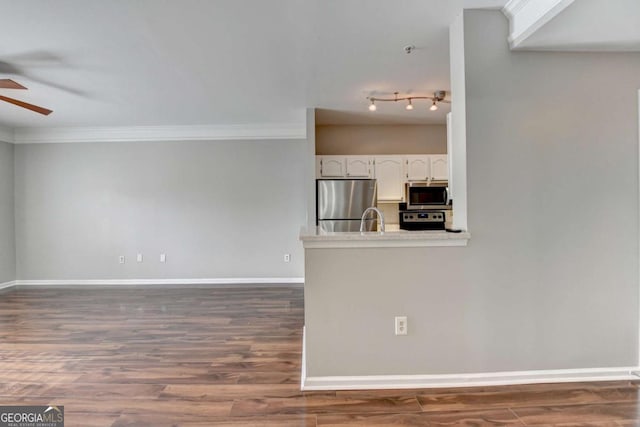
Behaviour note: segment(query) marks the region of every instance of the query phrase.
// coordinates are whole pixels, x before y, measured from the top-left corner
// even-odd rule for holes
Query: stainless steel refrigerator
[[[362,213],[369,207],[377,205],[377,184],[375,179],[354,179],[350,180],[328,179],[317,179],[316,184],[316,192],[317,224],[322,230],[332,232],[346,232],[359,231]],[[376,231],[377,217],[372,213],[367,215],[365,222],[365,231]]]

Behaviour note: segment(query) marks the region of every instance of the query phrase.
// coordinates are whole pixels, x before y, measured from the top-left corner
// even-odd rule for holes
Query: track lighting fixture
[[[450,103],[450,101],[445,100],[446,95],[446,91],[441,90],[434,92],[433,96],[413,96],[399,97],[399,92],[394,92],[394,98],[389,98],[367,97],[370,102],[369,109],[371,111],[376,111],[377,109],[375,102],[377,101],[386,102],[390,101],[394,102],[401,101],[407,101],[406,110],[413,110],[414,108],[412,101],[417,99],[420,100],[424,99],[432,101],[432,104],[429,109],[431,111],[436,111],[438,108],[437,102],[441,102]]]

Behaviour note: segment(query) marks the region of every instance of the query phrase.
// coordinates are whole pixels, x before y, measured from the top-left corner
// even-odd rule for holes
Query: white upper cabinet
[[[372,159],[370,156],[351,156],[329,155],[324,155],[320,156],[316,156],[316,178],[373,178]]]
[[[334,179],[357,179],[376,178],[378,182],[378,200],[391,202],[396,201],[404,201],[404,182],[419,181],[447,181],[449,172],[448,157],[445,153],[444,155],[397,155],[375,156],[345,155],[322,155],[316,156],[316,178]]]
[[[316,156],[316,176],[322,178],[342,178],[346,176],[346,162],[344,156]]]
[[[417,181],[436,180],[443,181],[448,180],[449,176],[448,156],[446,155],[411,155],[405,156],[406,177],[407,181]]]
[[[431,161],[429,155],[410,155],[405,157],[406,177],[407,181],[424,181],[430,179]]]
[[[369,157],[357,156],[346,156],[346,176],[349,178],[371,178],[372,176],[371,160]]]
[[[430,155],[430,180],[448,180],[449,175],[448,156],[446,155]]]
[[[386,202],[390,202],[394,201],[399,202],[404,200],[404,184],[405,180],[404,167],[404,156],[376,156],[374,159],[374,165],[375,177],[377,181],[378,201]]]

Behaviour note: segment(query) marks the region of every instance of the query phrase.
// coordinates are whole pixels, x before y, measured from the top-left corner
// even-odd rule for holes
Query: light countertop
[[[310,229],[306,228],[302,229],[299,237],[305,248],[341,248],[376,247],[416,247],[439,246],[466,246],[471,234],[465,231],[458,233],[454,233],[438,230],[411,231],[389,228],[384,233],[378,232],[327,232],[315,227]]]

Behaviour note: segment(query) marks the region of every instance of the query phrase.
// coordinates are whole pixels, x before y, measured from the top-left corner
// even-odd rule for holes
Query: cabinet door
[[[431,163],[429,155],[416,155],[414,156],[406,156],[405,160],[406,172],[406,177],[407,181],[424,181],[429,179],[430,175],[430,169]]]
[[[369,157],[357,156],[346,156],[346,176],[350,178],[372,178],[371,169],[371,162]]]
[[[431,168],[430,166],[432,180],[448,180],[448,159],[447,155],[431,155]]]
[[[345,160],[344,156],[320,156],[320,167],[318,177],[325,178],[342,178],[346,176],[345,167]]]
[[[374,163],[375,178],[377,179],[378,193],[378,201],[403,201],[404,197],[404,180],[403,156],[380,156],[375,158]]]

